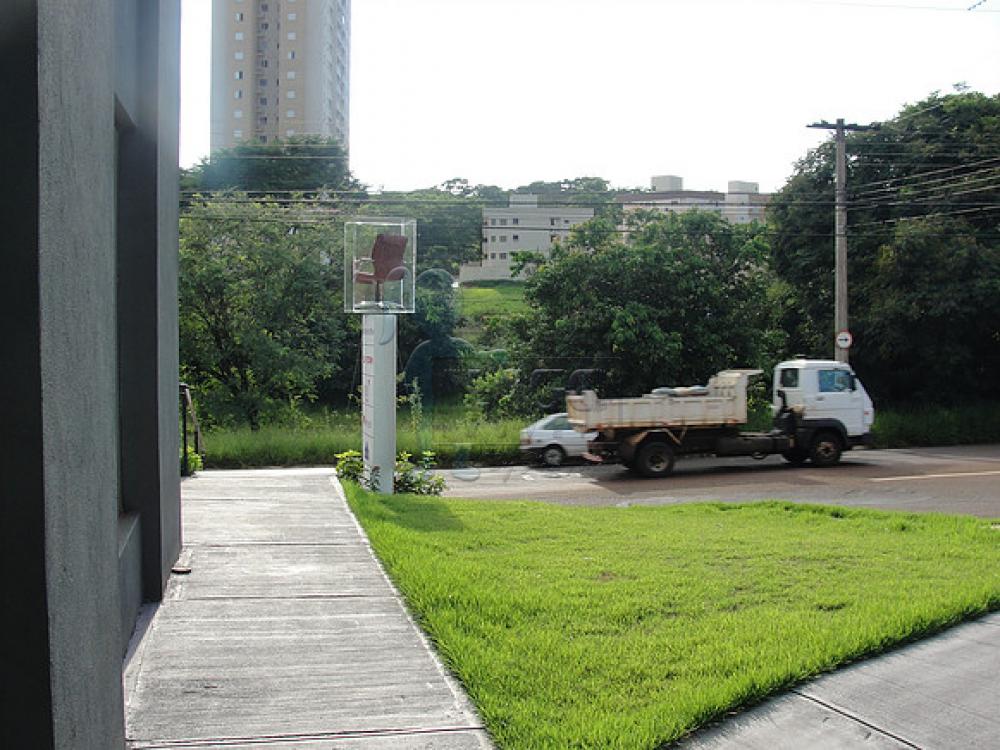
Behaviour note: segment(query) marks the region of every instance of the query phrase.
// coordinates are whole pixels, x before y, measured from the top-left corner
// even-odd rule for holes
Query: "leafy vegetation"
[[[726,712],[813,675],[1000,606],[1000,535],[983,519],[889,513],[780,503],[617,508],[567,507],[532,503],[491,503],[398,496],[374,496],[349,485],[349,500],[378,554],[447,663],[463,682],[500,747],[657,747]]]
[[[967,92],[944,96],[934,95],[910,106],[875,131],[850,134],[847,139],[849,204],[849,262],[851,328],[856,337],[851,360],[878,403],[952,403],[977,399],[1000,365],[1000,169],[1000,97]],[[783,323],[793,351],[824,353],[831,348],[833,299],[833,220],[834,148],[829,141],[802,160],[787,185],[775,196],[768,210],[774,232],[773,251],[775,269],[783,284]]]

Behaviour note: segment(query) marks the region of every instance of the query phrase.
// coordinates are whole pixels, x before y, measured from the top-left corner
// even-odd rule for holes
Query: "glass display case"
[[[416,221],[411,219],[374,218],[353,220],[345,223],[344,295],[346,312],[369,314],[390,314],[413,313],[415,304],[416,252]]]

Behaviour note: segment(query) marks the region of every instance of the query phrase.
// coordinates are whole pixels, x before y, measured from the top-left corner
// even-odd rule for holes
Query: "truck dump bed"
[[[741,425],[747,422],[747,404],[746,391],[749,378],[763,371],[753,369],[734,369],[719,372],[709,380],[707,388],[692,388],[658,389],[653,393],[634,398],[612,399],[601,399],[591,390],[578,395],[567,396],[567,409],[570,422],[575,430],[584,431],[632,428],[679,427],[711,427]]]

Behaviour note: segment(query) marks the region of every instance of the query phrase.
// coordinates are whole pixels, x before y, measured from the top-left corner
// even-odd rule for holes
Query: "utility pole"
[[[845,131],[862,131],[878,129],[876,125],[845,124],[844,119],[840,118],[833,124],[823,121],[807,126],[811,128],[835,130],[836,154],[835,229],[835,332],[834,359],[848,363],[848,352],[852,342],[848,324],[847,244],[846,157]]]

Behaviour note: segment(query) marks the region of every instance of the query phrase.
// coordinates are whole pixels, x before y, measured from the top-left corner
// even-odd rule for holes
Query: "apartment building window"
[[[234,91],[234,98],[237,99],[241,99],[243,95],[242,89],[238,89]]]
[[[288,32],[287,34],[287,38],[289,41],[293,41],[297,39],[297,35],[296,32]]]
[[[496,236],[495,235],[491,235],[490,240],[491,243],[495,243],[497,240]]]
[[[290,129],[286,130],[286,136],[290,136],[288,137],[294,136],[296,131],[293,129]]]
[[[243,32],[235,32],[234,36],[236,41],[243,41],[244,37],[244,36]]]
[[[515,234],[513,235],[512,236],[512,241],[515,242],[519,241],[519,235]]]
[[[266,97],[261,97],[258,99],[258,103],[262,106],[266,106],[268,101]]]
[[[269,30],[269,23],[267,22],[261,22],[259,26],[259,30],[262,32]]]
[[[267,141],[267,136],[265,135],[262,135],[258,136],[258,141],[261,143],[266,143]]]
[[[507,219],[505,218],[501,218],[500,221],[500,225],[505,226],[507,225]]]
[[[243,131],[239,129],[234,129],[233,134],[234,139],[242,139],[243,135]]]
[[[495,252],[490,254],[490,258],[491,260],[495,260],[497,255]]]
[[[495,226],[497,222],[496,218],[491,218],[490,220],[490,224]]]
[[[235,18],[236,22],[241,22],[244,20],[244,16],[243,12],[236,12],[235,14]]]
[[[267,85],[267,79],[259,79],[257,84],[261,87],[266,87]]]
[[[519,218],[516,217],[512,219],[512,224],[515,225],[519,225]]]
[[[288,71],[286,75],[287,79],[292,80],[296,79],[296,71]]]
[[[287,91],[286,95],[288,99],[294,99],[296,98],[296,94],[295,90],[291,90]]]
[[[500,260],[506,260],[507,258],[507,253],[505,252],[500,252],[499,255]]]
[[[289,13],[287,17],[289,21],[293,21],[297,20],[297,14],[293,12]]]
[[[290,60],[295,60],[296,58],[296,54],[294,50],[287,52],[287,59]]]
[[[506,243],[507,241],[507,236],[505,235],[501,235],[499,239],[500,242],[502,243]]]
[[[234,79],[237,80],[243,80],[244,76],[244,74],[242,70],[234,72]]]
[[[290,109],[286,111],[286,117],[288,118],[292,118],[296,117],[296,111],[291,109]]]
[[[244,58],[244,54],[242,51],[238,51],[234,53],[234,59],[237,60],[243,60]]]
[[[233,115],[234,119],[241,119],[243,115],[243,114],[242,110],[236,109],[238,110],[234,110]]]

